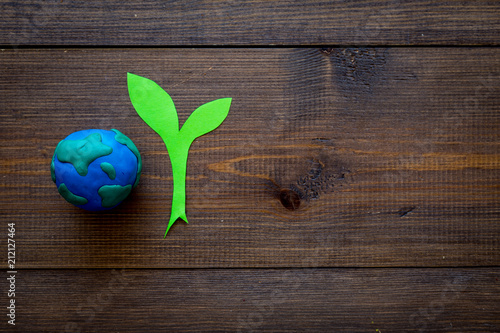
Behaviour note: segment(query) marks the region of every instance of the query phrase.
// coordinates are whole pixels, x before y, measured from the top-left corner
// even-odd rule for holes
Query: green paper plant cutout
[[[157,84],[151,80],[128,72],[127,77],[128,89],[131,102],[139,116],[162,138],[167,148],[172,166],[173,178],[173,194],[171,216],[164,236],[165,238],[170,228],[179,217],[188,224],[185,209],[185,188],[187,161],[190,146],[195,139],[215,129],[224,121],[228,114],[232,99],[228,98],[218,99],[200,106],[187,119],[180,130],[178,117],[174,103],[170,96]]]

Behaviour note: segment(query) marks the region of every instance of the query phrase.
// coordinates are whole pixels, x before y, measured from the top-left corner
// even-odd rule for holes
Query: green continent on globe
[[[76,195],[71,192],[64,183],[61,183],[58,188],[59,193],[69,202],[75,205],[83,205],[87,203],[89,202],[86,198],[79,196]]]
[[[118,130],[114,129],[111,129],[111,131],[115,132],[115,140],[120,143],[127,146],[133,153],[136,156],[137,160],[137,173],[135,182],[133,186],[134,189],[137,185],[139,181],[142,169],[142,160],[139,151],[135,145],[128,137],[123,134]]]
[[[100,164],[101,169],[106,173],[111,180],[114,180],[116,177],[116,171],[112,164],[111,164],[107,162],[104,162]]]
[[[102,139],[100,133],[94,133],[81,140],[64,140],[60,142],[56,148],[55,155],[57,155],[58,160],[62,162],[69,162],[74,166],[79,175],[86,176],[88,172],[88,166],[97,158],[111,154],[113,150],[113,148],[102,143]]]
[[[125,186],[117,185],[105,185],[99,188],[98,193],[102,200],[102,206],[107,208],[112,207],[118,204],[126,198],[132,190],[132,186],[130,184]]]

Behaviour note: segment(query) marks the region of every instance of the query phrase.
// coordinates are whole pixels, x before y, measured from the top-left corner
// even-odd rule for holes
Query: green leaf
[[[135,109],[141,118],[156,132],[161,136],[164,141],[176,135],[179,131],[179,126],[178,117],[173,100],[158,84],[151,80],[131,73],[127,73],[127,81],[130,99]]]
[[[191,142],[198,137],[207,133],[217,128],[225,119],[228,115],[232,99],[230,98],[221,98],[202,105],[199,107],[191,114],[182,127],[179,133],[184,140],[188,140]]]

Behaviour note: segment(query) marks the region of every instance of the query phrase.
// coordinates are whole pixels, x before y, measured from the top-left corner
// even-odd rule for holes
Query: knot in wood
[[[288,189],[282,189],[279,194],[279,199],[282,205],[287,209],[292,211],[298,209],[300,206],[301,201],[299,196],[295,191]]]

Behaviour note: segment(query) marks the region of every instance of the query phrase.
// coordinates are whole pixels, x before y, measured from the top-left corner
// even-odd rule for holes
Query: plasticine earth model
[[[130,139],[114,128],[110,131],[98,129],[90,129],[74,132],[68,136],[57,145],[51,163],[51,176],[57,187],[60,194],[69,202],[78,207],[92,211],[100,211],[114,208],[122,202],[138,184],[142,167],[142,161],[138,149]]]

